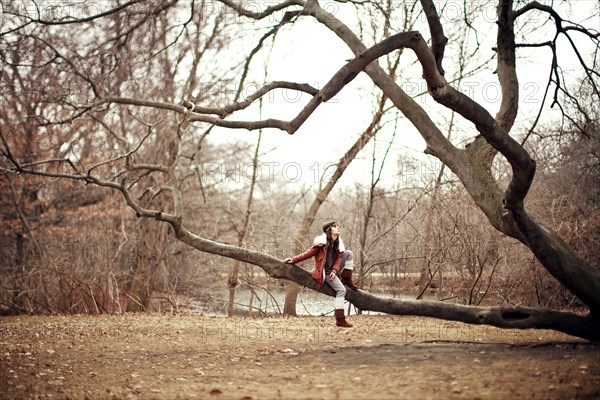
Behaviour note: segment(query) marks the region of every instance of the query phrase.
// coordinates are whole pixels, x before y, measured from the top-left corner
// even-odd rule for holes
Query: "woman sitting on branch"
[[[285,258],[284,263],[296,263],[315,257],[315,266],[311,273],[312,277],[318,282],[318,288],[320,289],[325,281],[336,292],[336,296],[334,302],[336,325],[342,327],[353,327],[345,320],[344,309],[344,301],[346,290],[344,283],[353,289],[359,288],[352,282],[353,264],[353,252],[345,249],[344,244],[340,236],[340,225],[334,220],[323,225],[323,230],[324,234],[317,236],[314,240],[313,244],[307,251],[292,258]]]

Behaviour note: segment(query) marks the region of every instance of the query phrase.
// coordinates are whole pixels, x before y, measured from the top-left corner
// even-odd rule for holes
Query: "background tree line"
[[[3,313],[95,313],[126,311],[138,263],[145,263],[149,269],[148,295],[144,309],[186,309],[193,299],[211,305],[208,311],[224,313],[224,305],[206,299],[206,291],[225,289],[231,263],[217,257],[192,251],[166,235],[159,237],[164,246],[161,253],[152,252],[141,259],[140,249],[148,245],[144,241],[161,233],[143,226],[119,199],[69,181],[56,181],[50,191],[43,180],[26,175],[11,179],[3,176],[2,294]],[[370,291],[419,296],[423,292],[436,298],[468,304],[499,304],[554,308],[581,307],[581,303],[543,269],[518,242],[504,237],[486,224],[483,216],[451,175],[444,176],[435,204],[431,205],[432,181],[418,172],[407,177],[401,173],[397,178],[397,187],[376,190],[370,215],[364,264],[357,264],[363,288]],[[576,140],[558,151],[552,151],[539,139],[532,142],[531,150],[537,154],[540,168],[530,199],[536,212],[547,217],[555,229],[590,260],[598,260],[599,222],[598,213],[598,137]],[[294,231],[304,212],[302,201],[295,192],[277,192],[256,200],[246,246],[281,257],[292,253]],[[244,216],[244,202],[240,194],[248,189],[249,181],[219,174],[223,187],[230,178],[240,187],[234,190],[207,191],[207,202],[197,199],[197,216],[192,222],[212,239],[223,242],[235,242],[238,227]],[[334,216],[342,221],[345,241],[357,254],[362,250],[360,240],[368,199],[368,181],[340,189],[325,202],[318,221]],[[255,266],[245,265],[240,275],[240,284],[245,288],[257,285],[273,290],[281,290],[280,285]],[[433,218],[429,257],[425,260],[423,222]],[[249,155],[248,149],[239,149],[240,163]],[[282,185],[286,182],[259,182],[259,186]],[[246,305],[237,304],[238,312],[246,312]],[[425,264],[425,282],[418,280]],[[317,225],[310,234],[319,234]],[[260,306],[252,312],[259,315]]]

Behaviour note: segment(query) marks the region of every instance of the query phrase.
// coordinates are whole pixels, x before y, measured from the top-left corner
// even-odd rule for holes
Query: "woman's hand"
[[[292,258],[287,258],[282,261],[285,263],[291,264],[292,262]]]
[[[336,277],[336,273],[332,271],[330,274],[330,280],[332,280]]]

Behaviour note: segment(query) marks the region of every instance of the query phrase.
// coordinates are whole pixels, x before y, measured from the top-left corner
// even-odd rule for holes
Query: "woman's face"
[[[331,225],[331,234],[334,238],[335,237],[340,235],[340,229],[341,229],[340,225],[336,223],[336,224]]]

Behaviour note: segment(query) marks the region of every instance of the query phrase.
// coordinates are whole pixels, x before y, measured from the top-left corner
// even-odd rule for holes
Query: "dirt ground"
[[[451,399],[600,399],[600,344],[593,344],[551,331],[517,331],[470,325],[423,318],[388,316],[353,316],[348,320],[356,325],[350,329],[335,328],[333,317],[264,318],[253,319],[154,314],[149,315],[0,317],[0,397],[4,399],[56,398],[83,399]]]

